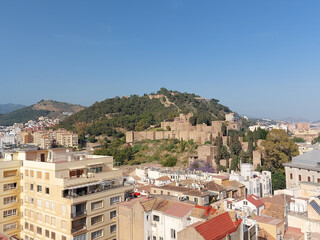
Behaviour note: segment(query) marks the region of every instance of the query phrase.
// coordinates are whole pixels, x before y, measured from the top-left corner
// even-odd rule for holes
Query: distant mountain
[[[214,120],[223,120],[226,113],[231,112],[229,108],[219,103],[218,99],[204,99],[197,95],[190,93],[183,93],[176,91],[172,91],[162,88],[156,94],[144,94],[143,96],[133,95],[129,97],[118,97],[107,99],[101,102],[96,102],[91,106],[65,119],[60,126],[70,130],[81,132],[96,136],[103,134],[116,136],[121,131],[129,131],[133,130],[140,131],[147,129],[151,125],[158,125],[162,120],[171,119],[177,116],[181,113],[193,113],[193,117],[189,120],[193,125],[202,123],[209,124]]]
[[[0,104],[0,114],[4,114],[9,113],[15,110],[21,109],[22,108],[27,106],[19,104],[7,103],[9,104]]]
[[[41,116],[45,116],[47,117],[64,119],[67,116],[63,113],[75,113],[85,108],[84,106],[50,100],[41,100],[41,101],[33,105],[21,108],[17,110],[13,111],[9,113],[0,115],[0,125],[7,126],[13,125],[15,123],[25,123],[29,120],[37,120]]]
[[[301,122],[310,122],[308,119],[296,117],[288,117],[284,119],[281,120],[288,122],[292,122],[296,123]]]

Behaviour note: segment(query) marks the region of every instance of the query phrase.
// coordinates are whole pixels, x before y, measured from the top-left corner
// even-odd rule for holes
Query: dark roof
[[[219,192],[227,190],[222,186],[218,184],[213,181],[210,182],[206,183],[205,182],[205,187],[210,191],[215,191]]]

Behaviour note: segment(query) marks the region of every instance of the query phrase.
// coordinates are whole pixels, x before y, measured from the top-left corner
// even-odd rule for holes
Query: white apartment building
[[[272,189],[271,172],[267,171],[262,171],[262,173],[253,170],[253,165],[248,163],[242,163],[240,167],[240,173],[235,173],[237,172],[232,171],[229,177],[230,180],[235,180],[245,185],[246,189],[246,195],[254,194],[255,195],[259,197],[263,197],[268,196],[272,194]]]

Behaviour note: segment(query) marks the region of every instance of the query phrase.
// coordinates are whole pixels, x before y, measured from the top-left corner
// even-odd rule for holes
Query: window
[[[30,190],[33,191],[34,191],[34,184],[30,184]]]
[[[50,179],[49,175],[50,174],[46,172],[45,175],[45,180],[49,180]]]
[[[120,196],[115,196],[117,197],[111,197],[110,200],[110,205],[112,205],[116,203],[120,202]]]
[[[50,202],[49,201],[45,201],[45,207],[46,209],[50,209]]]
[[[30,177],[34,177],[34,171],[32,170],[30,170]]]
[[[34,227],[33,224],[30,224],[30,231],[34,231]]]
[[[97,238],[101,237],[103,232],[102,229],[91,233],[91,238],[92,240]]]
[[[194,202],[197,203],[198,203],[198,198],[194,197]]]
[[[176,236],[176,231],[173,229],[171,229],[171,238],[174,238],[175,240]]]
[[[308,182],[312,181],[311,180],[309,175],[308,178]]]
[[[30,197],[30,204],[34,204],[34,198],[32,197]]]
[[[56,239],[56,235],[55,232],[51,232],[51,239],[55,240]]]
[[[49,230],[45,230],[45,237],[49,238],[50,237],[50,233]]]
[[[61,228],[65,230],[66,230],[67,226],[67,225],[66,221],[63,221],[62,219],[61,224]]]
[[[51,208],[54,212],[56,209],[56,204],[52,202],[51,204]]]
[[[11,177],[13,177],[17,175],[17,170],[12,170],[8,171],[4,171],[3,174],[4,178]]]
[[[17,189],[17,183],[16,182],[14,183],[4,184],[3,186],[3,190],[6,191]]]
[[[66,240],[66,237],[65,236],[61,236],[61,240]]]
[[[32,211],[30,211],[30,218],[34,218],[34,212]]]
[[[301,175],[299,175],[299,181],[301,181]]]
[[[154,190],[154,193],[156,193],[156,190]]]
[[[170,195],[170,192],[168,190],[167,195]]]
[[[37,234],[42,235],[42,228],[41,227],[37,227]]]
[[[160,217],[157,215],[153,215],[153,221],[155,221],[159,222]]]
[[[89,172],[92,173],[97,173],[102,172],[102,166],[95,166],[97,167],[93,167],[89,168]]]
[[[41,209],[42,205],[42,200],[41,199],[37,199],[37,207],[40,207]]]
[[[42,186],[41,185],[37,185],[37,192],[42,193]]]
[[[111,219],[115,218],[117,214],[116,211],[116,210],[112,211],[110,213],[110,219]]]
[[[103,221],[103,215],[99,215],[99,216],[92,217],[91,220],[91,225],[93,225],[99,223]]]
[[[245,205],[248,205],[247,201],[243,201],[244,206]]]
[[[290,179],[293,179],[293,176],[291,172],[290,175]]]
[[[320,178],[318,178],[317,181],[317,183],[320,183]]]
[[[111,227],[110,225],[110,233],[114,233],[116,230],[116,225],[112,225]]]
[[[50,218],[47,214],[45,217],[45,223],[49,223],[48,224],[50,223]]]
[[[4,218],[12,216],[17,215],[17,209],[9,209],[11,210],[7,210],[3,211],[3,216]]]
[[[38,171],[37,172],[37,178],[40,179],[42,178],[42,172]]]
[[[153,236],[153,240],[157,240],[156,236]]]
[[[50,190],[47,186],[45,189],[45,192],[46,194],[50,194]]]
[[[56,218],[55,217],[51,217],[51,225],[55,226],[56,224]]]
[[[3,198],[3,204],[6,204],[13,203],[17,202],[17,196],[11,196]]]
[[[12,223],[4,224],[3,229],[5,232],[13,229],[17,229],[17,222]]]
[[[91,210],[99,209],[99,208],[103,207],[103,201],[101,201],[103,200],[91,203]]]
[[[40,221],[42,220],[42,214],[41,213],[37,213],[37,220]]]
[[[62,214],[66,214],[67,212],[66,206],[64,205],[63,204],[61,208],[62,208],[61,212],[62,210]]]
[[[29,223],[27,222],[25,222],[25,229],[29,229]]]

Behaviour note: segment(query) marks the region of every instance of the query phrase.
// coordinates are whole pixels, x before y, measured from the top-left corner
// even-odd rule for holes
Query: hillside
[[[6,114],[11,112],[15,110],[21,109],[22,108],[27,106],[19,104],[7,103],[9,104],[0,104],[0,114]]]
[[[204,99],[194,94],[171,91],[163,88],[155,94],[143,95],[144,96],[133,95],[129,97],[117,97],[94,103],[93,105],[65,119],[60,126],[64,128],[93,136],[104,135],[111,136],[115,136],[121,132],[132,130],[138,131],[147,129],[151,125],[156,125],[166,119],[171,119],[179,115],[179,113],[192,113],[195,115],[190,120],[193,125],[203,123],[210,124],[212,120],[223,119],[225,114],[230,112],[229,108],[220,104],[218,100],[214,99]]]
[[[75,113],[85,108],[83,106],[50,100],[41,100],[41,101],[33,105],[25,107],[19,109],[6,114],[0,115],[0,125],[8,126],[17,123],[24,123],[30,120],[37,120],[41,116],[45,116],[53,118],[57,117],[62,119],[66,118],[63,112],[70,112]]]

